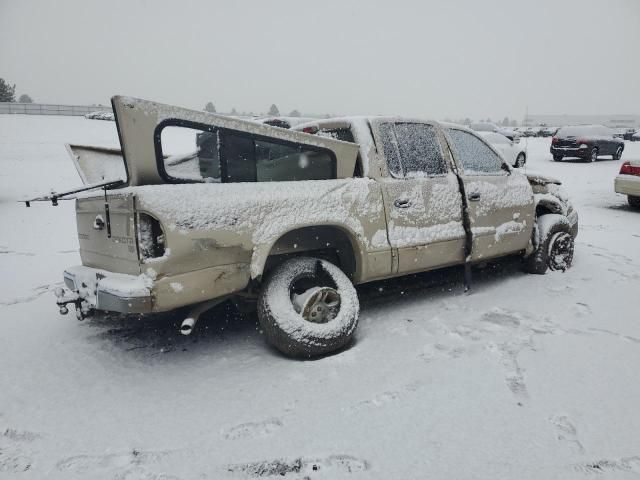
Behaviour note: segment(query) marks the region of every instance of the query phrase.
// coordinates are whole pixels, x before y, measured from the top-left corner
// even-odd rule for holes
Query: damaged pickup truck
[[[462,264],[470,280],[470,264],[508,255],[521,255],[525,270],[538,274],[570,267],[579,218],[556,180],[534,175],[527,176],[511,168],[485,140],[464,127],[414,119],[387,117],[364,117],[325,120],[288,130],[117,95],[112,101],[122,150],[67,146],[86,185],[84,192],[74,191],[82,266],[69,267],[64,273],[65,288],[56,292],[62,314],[73,303],[80,319],[96,310],[143,314],[186,308],[181,330],[190,334],[200,314],[222,300],[238,297],[257,304],[258,317],[265,336],[279,350],[291,356],[314,356],[337,350],[350,342],[358,322],[359,303],[354,284]],[[55,202],[63,193],[46,198]]]

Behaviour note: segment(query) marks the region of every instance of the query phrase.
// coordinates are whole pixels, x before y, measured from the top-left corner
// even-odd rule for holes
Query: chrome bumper
[[[61,289],[55,293],[58,298],[57,303],[64,314],[68,303],[73,303],[80,316],[85,316],[93,310],[100,310],[123,313],[148,313],[152,311],[151,279],[143,275],[139,276],[115,273],[84,266],[76,266],[67,269],[64,273],[64,282],[69,291],[68,293]]]

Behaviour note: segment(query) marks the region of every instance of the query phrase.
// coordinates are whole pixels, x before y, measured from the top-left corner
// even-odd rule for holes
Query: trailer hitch
[[[83,307],[83,300],[77,291],[72,291],[66,292],[64,288],[58,287],[54,291],[56,298],[56,302],[59,308],[60,315],[66,315],[69,313],[68,304],[73,304],[75,308],[76,318],[81,321],[85,319],[89,314],[91,312]]]

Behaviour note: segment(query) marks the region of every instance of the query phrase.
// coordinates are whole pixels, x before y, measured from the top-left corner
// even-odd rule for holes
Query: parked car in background
[[[635,208],[640,208],[640,160],[633,160],[624,162],[617,177],[615,179],[614,186],[615,192],[622,194],[627,195],[629,205]]]
[[[632,140],[633,135],[637,133],[638,130],[635,128],[628,128],[623,134],[623,139],[626,140]]]
[[[308,122],[313,120],[313,118],[305,117],[276,116],[271,117],[258,117],[252,118],[252,121],[268,125],[282,128],[289,129],[297,125]]]
[[[517,136],[517,133],[512,129],[508,127],[502,127],[493,123],[483,122],[481,123],[473,123],[468,127],[471,129],[478,132],[493,132],[501,134],[512,140]]]
[[[639,141],[640,141],[640,130],[639,130],[632,134],[630,139],[632,142]]]
[[[540,129],[539,127],[526,127],[522,132],[523,136],[528,137],[535,137],[537,136]]]
[[[83,115],[88,119],[106,120],[113,121],[114,119],[114,115],[112,112],[106,111],[96,111]]]
[[[524,146],[520,142],[519,138],[512,140],[501,134],[493,132],[477,132],[483,137],[498,151],[507,163],[517,168],[525,166],[526,160],[526,152]]]
[[[554,127],[546,126],[539,129],[537,136],[540,137],[550,137],[554,135],[558,129],[558,127]]]
[[[613,136],[613,130],[607,127],[600,125],[581,125],[579,126],[569,126],[560,128],[552,139],[550,151],[553,156],[554,161],[560,161],[566,157],[576,157],[581,158],[586,161],[595,162],[599,156],[611,155],[614,160],[620,159],[624,148],[624,141]]]
[[[289,131],[238,119],[120,96],[112,98],[122,150],[108,154],[121,167],[108,183],[89,184],[75,202],[81,265],[67,268],[64,273],[65,288],[55,289],[61,314],[73,303],[80,319],[96,310],[130,313],[152,313],[190,307],[180,331],[190,334],[201,312],[231,297],[256,304],[259,322],[266,338],[284,354],[307,357],[330,353],[350,343],[358,322],[359,304],[356,284],[462,264],[469,280],[471,264],[509,255],[521,255],[526,271],[537,274],[570,268],[579,218],[557,180],[538,175],[527,175],[510,167],[481,136],[462,126],[394,117],[365,117],[323,120]],[[105,161],[105,152],[85,147],[69,146],[77,167]],[[210,133],[217,141],[195,147],[198,133]],[[83,178],[92,181],[90,169]]]

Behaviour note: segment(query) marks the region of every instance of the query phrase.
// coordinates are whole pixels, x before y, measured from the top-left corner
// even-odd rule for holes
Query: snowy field
[[[361,286],[362,312],[354,346],[339,354],[310,362],[286,359],[267,346],[256,327],[256,318],[243,319],[223,306],[201,321],[190,338],[178,334],[179,319],[166,315],[143,320],[101,316],[81,322],[58,314],[52,289],[61,284],[62,268],[79,263],[73,201],[55,207],[39,203],[28,209],[15,201],[22,197],[81,184],[62,144],[70,142],[118,146],[115,124],[74,117],[0,116],[0,479],[209,479],[232,478],[387,479],[526,479],[639,478],[640,470],[640,213],[629,210],[625,197],[613,193],[613,181],[621,161],[553,163],[548,152],[550,139],[528,139],[528,167],[562,179],[580,214],[580,228],[573,269],[538,277],[521,273],[516,262],[505,261],[474,272],[473,293],[463,294],[461,269]],[[640,143],[627,143],[623,159],[640,158]]]

